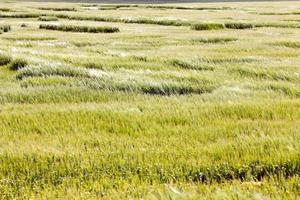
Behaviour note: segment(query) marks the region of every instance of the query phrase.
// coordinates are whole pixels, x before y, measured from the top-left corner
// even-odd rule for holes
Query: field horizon
[[[100,0],[15,0],[13,1],[26,2],[46,2],[44,3],[51,2],[70,3],[100,3],[125,4],[169,4],[188,3],[212,3],[241,2],[291,2],[296,2],[300,0],[149,0]]]

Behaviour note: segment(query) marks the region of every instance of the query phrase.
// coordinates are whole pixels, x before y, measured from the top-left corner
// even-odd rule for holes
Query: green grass
[[[10,63],[12,59],[10,56],[4,55],[0,55],[0,66],[6,65]]]
[[[37,18],[41,16],[43,16],[46,14],[31,13],[22,13],[18,14],[20,13],[12,14],[14,13],[10,13],[8,14],[0,14],[0,18]]]
[[[193,24],[191,27],[192,30],[218,30],[226,28],[231,29],[249,29],[254,28],[254,25],[249,23],[242,23],[230,22],[232,23],[227,23],[223,24],[219,23],[201,23]]]
[[[0,14],[0,18],[37,18],[45,16],[78,21],[86,21],[109,22],[113,22],[133,24],[153,24],[167,26],[191,26],[192,29],[196,29],[197,25],[199,28],[199,30],[204,30],[221,29],[225,28],[234,29],[250,29],[255,27],[259,28],[263,27],[286,28],[300,28],[300,26],[296,23],[284,23],[272,22],[272,23],[264,21],[259,23],[244,23],[236,22],[222,23],[218,22],[214,23],[198,23],[194,20],[190,21],[184,20],[166,20],[146,18],[141,17],[135,18],[121,18],[110,16],[91,16],[63,14],[47,14],[43,13],[39,14],[35,13],[23,13],[13,14]]]
[[[29,27],[28,26],[28,24],[24,23],[23,22],[20,26],[20,27],[25,28]]]
[[[12,11],[8,8],[0,8],[0,11],[5,12],[7,12]]]
[[[193,80],[185,79],[181,77],[164,77],[166,78],[157,77],[146,74],[137,74],[133,71],[127,71],[113,72],[98,70],[90,70],[71,67],[55,66],[40,66],[36,67],[29,67],[20,71],[16,78],[18,79],[22,79],[30,77],[49,77],[56,76],[85,78],[74,82],[73,86],[77,86],[84,87],[89,89],[98,90],[116,91],[135,92],[157,95],[177,95],[190,94],[194,93],[199,94],[211,92],[218,87],[217,81],[208,80],[203,77],[198,77]],[[128,77],[126,81],[123,76]],[[138,79],[143,76],[143,80]],[[36,85],[38,85],[37,81]]]
[[[37,19],[40,21],[58,21],[58,18],[56,17],[46,16],[42,16]]]
[[[59,25],[45,24],[41,24],[39,27],[40,29],[55,30],[69,32],[79,32],[96,33],[110,33],[119,32],[119,28],[117,27],[107,27],[109,26],[101,27],[81,26],[73,25]]]
[[[25,59],[21,58],[17,58],[13,60],[10,64],[10,69],[13,70],[19,70],[26,67],[28,64],[28,63]]]
[[[193,24],[191,27],[192,30],[218,30],[223,29],[226,27],[222,24],[218,23],[199,23],[197,24]]]
[[[158,20],[147,18],[139,18],[131,19],[111,17],[99,17],[97,16],[93,17],[85,16],[59,15],[54,15],[58,17],[71,20],[86,20],[90,21],[109,22],[118,22],[130,24],[152,24],[168,26],[188,26],[191,24],[188,22],[177,20]]]
[[[265,22],[261,23],[258,23],[253,26],[258,27],[266,27],[281,28],[300,28],[300,25],[296,23],[283,23],[273,22],[271,23]]]
[[[202,60],[197,60],[187,61],[175,59],[176,60],[171,60],[171,64],[177,67],[183,68],[183,69],[200,70],[214,70],[214,67],[210,65],[206,65],[202,62],[200,61]]]
[[[258,13],[261,15],[300,15],[300,12],[265,12],[263,13]]]
[[[89,71],[85,69],[81,69],[72,67],[54,66],[36,66],[32,67],[29,67],[25,68],[22,70],[20,72],[17,76],[17,79],[23,79],[29,77],[42,77],[55,76],[74,77],[91,77]]]
[[[45,36],[47,37],[41,36],[21,36],[17,37],[2,37],[3,40],[12,41],[14,42],[19,41],[49,41],[57,39],[54,37],[49,37]]]
[[[253,24],[245,23],[225,23],[225,27],[231,29],[249,29],[254,28],[254,25]]]
[[[94,4],[18,2],[0,2],[0,8],[10,8],[1,12],[1,25],[9,25],[10,30],[0,35],[0,199],[213,199],[244,200],[271,199],[294,200],[299,199],[300,169],[300,59],[299,42],[300,28],[295,15],[261,15],[261,13],[295,13],[300,6],[300,2],[270,2],[243,3],[143,4]],[[115,34],[92,34],[111,31],[122,30]],[[201,31],[193,30],[192,26],[198,26]]]
[[[237,38],[223,37],[215,37],[213,38],[196,38],[191,40],[191,43],[194,44],[201,44],[205,43],[210,44],[215,44],[233,42],[238,40]]]
[[[158,9],[169,9],[188,10],[228,10],[232,9],[232,8],[224,6],[222,7],[210,7],[212,6],[206,7],[194,7],[184,6],[160,5],[146,5],[128,4],[106,4],[102,5],[92,4],[84,4],[83,7],[93,7],[102,6],[99,8],[103,9],[108,8],[116,8],[114,9],[123,8],[139,8]]]
[[[272,43],[272,45],[281,47],[296,48],[294,49],[300,48],[300,42],[298,41],[280,41],[282,42],[278,42]]]
[[[47,7],[40,7],[37,9],[41,10],[45,10],[56,11],[76,11],[76,9],[74,8],[61,8],[53,7],[55,8]]]
[[[4,32],[8,32],[11,31],[11,26],[9,25],[0,25],[0,31]]]
[[[238,69],[232,69],[233,72],[238,74],[243,77],[255,78],[260,79],[280,80],[287,81],[295,82],[299,82],[300,81],[299,76],[299,74],[295,73],[289,73],[284,70],[275,70],[248,68],[240,68]]]
[[[98,10],[117,10],[119,8],[115,7],[102,7],[98,8]]]

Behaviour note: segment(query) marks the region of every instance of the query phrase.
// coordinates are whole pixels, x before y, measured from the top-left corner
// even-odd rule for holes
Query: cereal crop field
[[[300,199],[300,2],[257,2],[158,4],[118,4],[22,2],[0,1],[0,199],[223,199],[278,199],[295,200]]]

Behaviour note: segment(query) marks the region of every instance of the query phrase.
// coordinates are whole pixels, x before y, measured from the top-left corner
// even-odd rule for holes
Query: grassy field
[[[117,4],[21,3],[0,3],[0,188],[0,199],[251,199],[282,199],[295,200],[300,199],[300,2],[252,3],[168,4],[159,5]]]

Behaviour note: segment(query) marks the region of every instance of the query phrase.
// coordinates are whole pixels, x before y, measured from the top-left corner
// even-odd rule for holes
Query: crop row
[[[45,24],[41,24],[39,27],[40,29],[55,30],[69,32],[80,32],[97,33],[110,33],[119,32],[119,28],[117,27],[106,27],[108,26],[102,27],[82,26],[74,25],[61,25]]]

